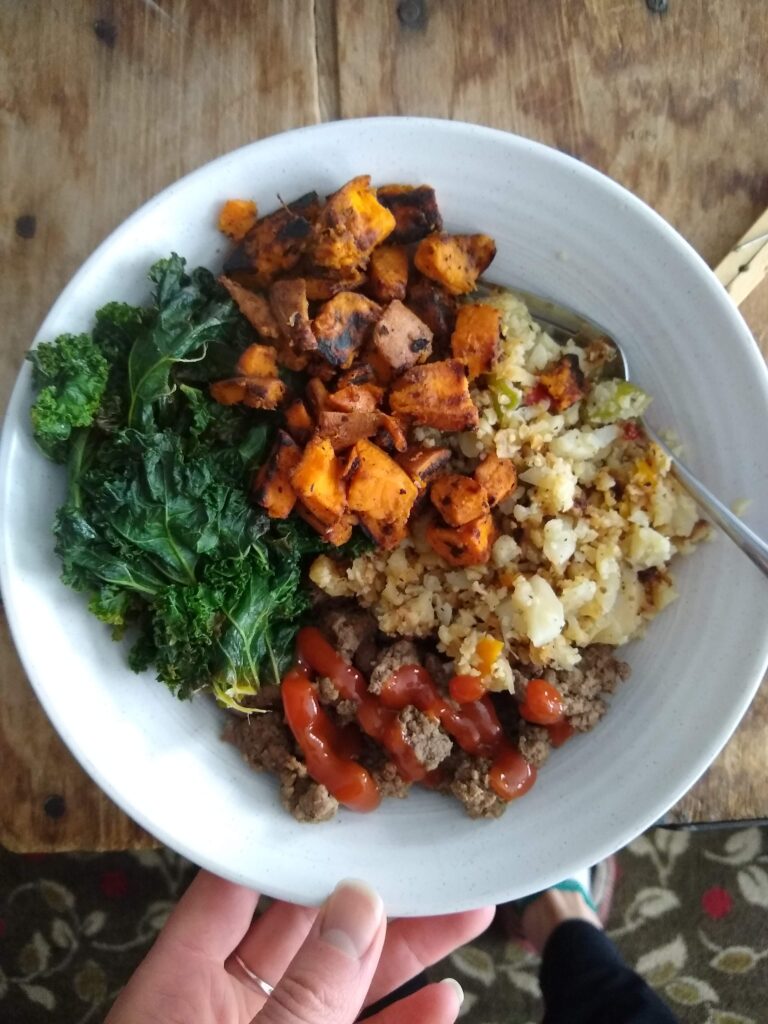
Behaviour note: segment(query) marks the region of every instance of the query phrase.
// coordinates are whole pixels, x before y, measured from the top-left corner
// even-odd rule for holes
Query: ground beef
[[[232,717],[225,727],[224,738],[235,745],[253,769],[267,771],[279,777],[281,802],[297,820],[308,822],[319,822],[328,820],[337,812],[338,803],[325,788],[309,778],[306,766],[297,756],[296,745],[280,711],[276,710],[265,714]]]
[[[370,671],[378,651],[375,639],[377,628],[375,620],[369,613],[358,607],[343,602],[321,609],[319,617],[319,627],[343,659],[350,664],[354,664],[367,675]]]
[[[519,749],[524,758],[532,765],[537,768],[541,767],[548,758],[551,748],[548,730],[544,727],[535,725],[521,720],[520,722],[518,743]]]
[[[421,665],[421,659],[418,649],[412,641],[406,640],[399,640],[382,651],[376,661],[370,674],[369,683],[369,690],[375,694],[380,693],[383,684],[390,675],[398,669],[405,665]]]
[[[450,738],[437,721],[423,713],[413,706],[409,705],[400,712],[399,717],[406,740],[412,747],[417,759],[429,772],[438,767],[451,753],[453,744]]]
[[[271,709],[281,707],[281,703],[280,688],[274,684],[263,684],[256,694],[246,696],[240,699],[243,706],[252,709]]]
[[[299,822],[319,823],[332,819],[339,808],[338,802],[328,791],[325,786],[315,782],[306,775],[286,774],[281,779],[280,791],[282,803]]]
[[[449,792],[462,803],[471,818],[488,817],[500,817],[504,812],[507,804],[497,796],[490,787],[489,776],[490,761],[482,758],[474,758],[463,752],[458,752],[451,757],[450,779],[442,788]]]
[[[423,660],[424,666],[430,674],[433,679],[439,686],[447,689],[448,683],[454,674],[453,667],[453,663],[445,660],[433,652],[429,652],[424,655]]]
[[[606,712],[607,706],[601,694],[612,693],[620,681],[626,680],[631,672],[629,666],[614,657],[614,648],[608,645],[594,644],[584,649],[581,662],[572,670],[544,673],[544,677],[555,684],[561,692],[566,717],[575,730],[588,731],[596,725]]]
[[[395,765],[390,761],[383,759],[379,767],[371,769],[371,773],[379,788],[382,798],[391,797],[401,799],[408,795],[412,785],[400,776]]]

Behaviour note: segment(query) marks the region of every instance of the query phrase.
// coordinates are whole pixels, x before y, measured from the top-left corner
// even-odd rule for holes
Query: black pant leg
[[[616,948],[603,932],[586,921],[572,920],[561,923],[550,936],[543,951],[540,979],[545,1009],[543,1024],[677,1024],[677,1018],[640,976],[625,964]]]

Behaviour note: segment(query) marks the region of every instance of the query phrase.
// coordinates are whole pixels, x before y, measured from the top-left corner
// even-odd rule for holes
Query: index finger
[[[240,942],[250,926],[260,895],[252,890],[228,881],[204,870],[200,870],[181,898],[164,927],[158,942],[164,944],[173,944],[222,962]]]
[[[424,918],[406,918],[394,920],[389,924],[382,956],[367,996],[365,1005],[370,1005],[396,989],[410,979],[486,930],[493,919],[495,906],[467,912]]]

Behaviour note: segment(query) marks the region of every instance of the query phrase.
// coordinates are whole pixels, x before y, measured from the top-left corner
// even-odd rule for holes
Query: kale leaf
[[[106,359],[88,334],[60,336],[55,343],[41,343],[26,356],[32,364],[32,380],[39,392],[30,412],[35,439],[47,456],[57,462],[66,462],[69,442],[74,429],[90,426],[99,408],[106,387],[109,367]]]
[[[46,453],[68,465],[68,500],[57,512],[54,530],[64,583],[90,595],[89,610],[112,629],[114,636],[130,638],[129,664],[138,671],[154,666],[158,678],[182,698],[210,688],[222,704],[236,708],[265,681],[278,682],[293,658],[295,635],[309,611],[309,592],[302,579],[307,560],[317,553],[334,551],[302,519],[272,520],[252,507],[246,496],[251,478],[270,450],[275,427],[274,414],[215,403],[205,384],[233,367],[243,347],[252,340],[249,327],[208,270],[186,273],[184,260],[174,254],[152,267],[153,300],[147,309],[113,301],[97,311],[91,335],[64,336],[31,352],[34,385],[40,390],[32,412],[36,439]],[[351,555],[367,542],[356,537],[340,554]]]

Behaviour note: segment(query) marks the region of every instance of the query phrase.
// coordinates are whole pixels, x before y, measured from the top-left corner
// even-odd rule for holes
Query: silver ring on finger
[[[257,990],[266,997],[270,997],[274,991],[274,987],[249,968],[236,951],[231,955],[243,972],[251,984],[251,987]]]

